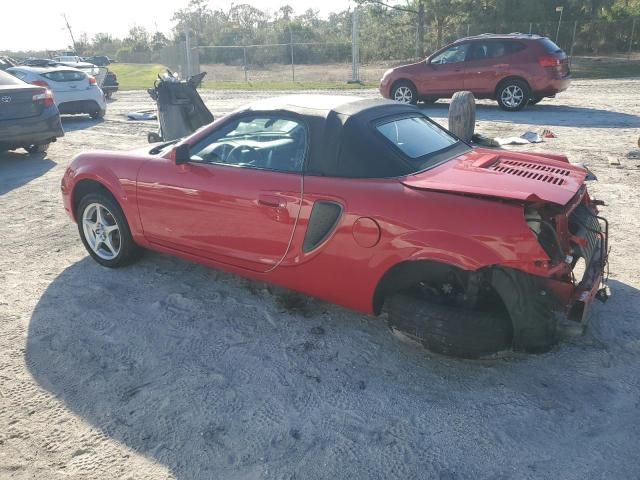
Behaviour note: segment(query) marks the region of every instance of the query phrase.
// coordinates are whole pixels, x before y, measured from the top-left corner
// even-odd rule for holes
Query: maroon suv
[[[535,35],[521,34],[483,35],[461,39],[437,51],[424,61],[391,69],[385,72],[381,80],[380,89],[382,96],[406,103],[415,103],[419,100],[433,102],[440,98],[450,98],[455,92],[463,90],[470,91],[478,98],[496,99],[502,109],[509,111],[521,110],[529,103],[537,103],[546,97],[550,97],[567,89],[570,83],[570,76],[567,54],[548,38]]]

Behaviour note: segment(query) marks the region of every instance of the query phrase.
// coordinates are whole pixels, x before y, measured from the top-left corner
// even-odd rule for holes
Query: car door
[[[508,58],[509,52],[507,42],[499,40],[484,40],[473,42],[470,46],[464,66],[464,89],[472,92],[478,96],[484,96],[493,94],[499,80],[504,77],[504,73],[509,69]]]
[[[454,93],[463,89],[463,81],[464,61],[469,47],[469,43],[460,43],[446,49],[429,58],[426,63],[426,71],[418,85],[418,89],[421,94],[437,97],[438,96],[450,96]]]
[[[280,113],[260,113],[230,120],[190,147],[191,161],[179,165],[167,159],[147,162],[138,174],[138,205],[145,236],[152,243],[219,262],[254,271],[265,272],[275,268],[286,254],[294,231],[302,199],[302,170],[307,148],[308,137],[307,128],[302,120]]]

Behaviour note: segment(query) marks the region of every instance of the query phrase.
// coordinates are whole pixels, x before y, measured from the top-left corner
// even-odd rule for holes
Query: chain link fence
[[[352,28],[337,39],[322,41],[292,32],[262,32],[264,38],[287,39],[278,43],[245,44],[241,41],[228,45],[194,45],[187,40],[164,48],[154,54],[154,60],[186,75],[207,71],[207,81],[220,82],[258,82],[343,83],[350,80],[377,82],[387,68],[423,59],[417,57],[419,37],[415,23],[408,15],[393,15],[385,17],[384,29],[370,11],[363,11],[353,24],[355,14],[352,14]],[[624,61],[640,62],[640,19],[629,18],[616,21],[596,21],[574,20],[550,22],[477,23],[451,25],[440,28],[436,25],[425,29],[423,43],[425,56],[460,38],[487,33],[529,33],[547,36],[556,42],[579,67],[582,63],[603,71]],[[134,62],[147,63],[142,57],[129,59]]]

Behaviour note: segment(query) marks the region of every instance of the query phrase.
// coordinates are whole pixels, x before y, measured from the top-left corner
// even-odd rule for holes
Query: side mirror
[[[191,160],[190,147],[188,144],[182,144],[175,148],[174,158],[176,165],[186,164]]]

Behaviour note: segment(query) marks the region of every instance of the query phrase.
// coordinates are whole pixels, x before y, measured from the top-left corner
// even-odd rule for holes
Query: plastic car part
[[[307,253],[317,247],[327,238],[336,227],[342,211],[342,206],[336,202],[328,201],[318,201],[313,206],[307,230],[305,236],[303,247],[303,251]]]

